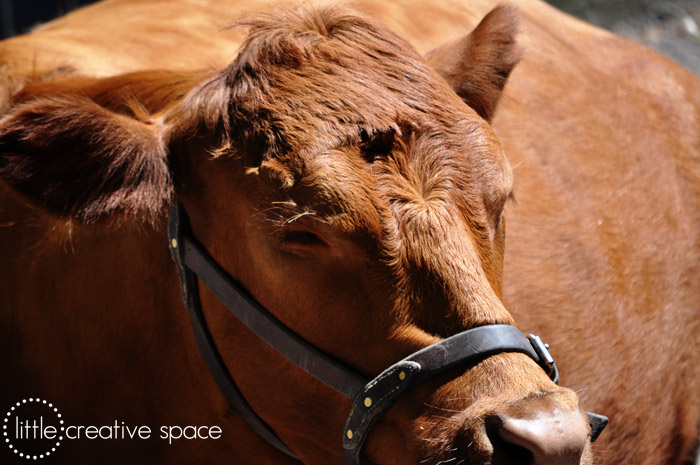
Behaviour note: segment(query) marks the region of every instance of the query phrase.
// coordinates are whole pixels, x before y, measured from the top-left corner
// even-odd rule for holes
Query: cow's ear
[[[61,96],[48,98],[38,98],[17,106],[0,121],[0,178],[35,204],[56,214],[91,223],[113,213],[138,213],[153,214],[159,211],[172,195],[172,184],[166,158],[166,149],[156,123],[148,123],[131,116],[110,111],[83,96]]]
[[[428,53],[425,57],[428,62],[451,86],[459,96],[483,118],[490,122],[509,75],[520,59],[520,51],[515,39],[518,31],[517,9],[509,5],[500,5],[487,14],[473,32],[457,41],[441,46]]]

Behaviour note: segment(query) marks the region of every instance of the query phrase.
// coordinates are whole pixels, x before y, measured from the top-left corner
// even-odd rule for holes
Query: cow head
[[[514,12],[506,7],[493,10],[469,37],[432,52],[424,61],[407,43],[378,23],[340,10],[327,8],[311,11],[293,11],[249,21],[250,33],[233,64],[205,78],[161,73],[70,83],[70,92],[50,90],[61,83],[31,92],[0,123],[0,172],[7,183],[35,203],[55,213],[89,222],[126,213],[156,218],[175,196],[189,213],[195,235],[223,267],[283,323],[316,346],[370,377],[408,354],[467,328],[496,323],[514,323],[501,301],[505,224],[501,213],[512,191],[512,172],[489,122],[517,56]],[[491,356],[472,366],[462,366],[428,382],[399,402],[374,429],[364,453],[370,462],[384,464],[450,461],[479,464],[590,464],[589,429],[575,393],[555,386],[534,362],[520,353]],[[232,318],[210,291],[202,288],[202,302],[225,361],[250,405],[306,463],[339,463],[341,435],[349,401],[293,366]]]

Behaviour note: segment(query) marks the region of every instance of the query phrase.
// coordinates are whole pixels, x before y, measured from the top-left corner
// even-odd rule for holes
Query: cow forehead
[[[308,219],[327,223],[351,233],[369,234],[375,239],[386,230],[387,222],[402,222],[408,215],[415,221],[434,222],[442,215],[435,215],[437,211],[468,212],[476,217],[480,214],[486,197],[506,198],[512,187],[509,167],[494,135],[484,124],[463,125],[460,135],[450,135],[436,127],[428,128],[417,126],[392,134],[390,145],[380,147],[381,152],[372,152],[373,148],[364,146],[361,136],[318,150],[314,145],[286,156],[267,159],[253,172],[263,180],[262,189],[255,196],[262,204],[261,209],[282,220],[282,226],[288,225],[288,220],[300,214],[312,216]]]
[[[233,130],[244,138],[256,138],[252,146],[261,147],[272,155],[286,151],[296,151],[314,144],[317,150],[336,144],[345,137],[352,137],[363,127],[369,130],[384,130],[400,119],[416,121],[424,120],[447,129],[456,121],[466,117],[478,118],[422,59],[409,44],[382,25],[361,17],[327,8],[252,22],[251,31],[237,58],[225,72],[225,79],[231,90],[230,108]]]
[[[379,226],[381,217],[387,217],[392,198],[415,203],[417,208],[470,200],[463,195],[452,196],[449,192],[461,190],[478,199],[481,193],[463,188],[476,185],[503,191],[509,189],[500,147],[488,125],[471,110],[423,60],[409,44],[382,25],[356,15],[330,8],[321,8],[310,11],[303,10],[249,21],[250,31],[237,59],[222,73],[218,82],[226,85],[230,99],[220,112],[230,124],[231,142],[250,165],[258,166],[261,179],[273,180],[273,188],[257,198],[287,206],[294,204],[303,214],[308,206],[325,218],[354,217],[346,224]],[[363,147],[363,140],[393,131],[396,139],[389,156],[374,164]]]

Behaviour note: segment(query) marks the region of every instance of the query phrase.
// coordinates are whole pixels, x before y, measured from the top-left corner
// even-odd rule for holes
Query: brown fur
[[[237,29],[206,35],[224,16],[214,2],[178,1],[188,31],[170,47],[143,46],[135,57],[118,58],[123,43],[96,33],[114,23],[137,44],[183,28],[162,16],[167,9],[158,1],[112,0],[75,13],[30,35],[0,43],[0,57],[12,76],[6,115],[0,122],[0,167],[5,184],[0,215],[0,245],[3,256],[0,351],[14,355],[3,360],[2,371],[14,374],[14,384],[2,389],[0,399],[7,403],[30,392],[55,400],[75,423],[109,423],[117,417],[133,424],[221,424],[224,440],[163,446],[156,443],[67,443],[56,460],[83,461],[106,455],[145,462],[292,463],[255,437],[227,408],[194,347],[165,242],[162,212],[174,195],[186,205],[197,237],[226,269],[292,330],[370,377],[411,352],[462,329],[487,322],[513,322],[552,341],[565,386],[576,387],[587,408],[610,415],[613,422],[597,444],[596,463],[688,464],[698,435],[698,319],[700,199],[698,79],[647,50],[564,17],[540,2],[521,1],[523,59],[503,87],[519,56],[513,8],[496,8],[469,38],[455,40],[495,5],[488,1],[369,5],[363,7],[429,53],[426,64],[407,42],[376,21],[338,9],[301,7],[243,21],[248,34],[231,65],[202,73],[181,72],[183,60],[210,70],[211,58],[236,46]],[[409,394],[375,427],[365,450],[369,462],[387,464],[462,459],[469,463],[514,463],[503,449],[494,450],[486,419],[505,415],[521,417],[555,409],[580,410],[579,398],[556,386],[526,357],[507,353],[443,375]],[[204,285],[201,298],[218,345],[247,400],[307,464],[338,463],[347,400],[289,364],[236,321]],[[16,57],[43,40],[63,54],[39,53],[35,69],[24,68]],[[507,205],[514,177],[502,149],[514,163],[517,205]],[[74,41],[91,27],[96,40],[89,48]],[[62,233],[69,218],[75,218],[68,243]],[[83,223],[122,216],[119,224]],[[133,16],[132,30],[113,19]],[[105,77],[144,69],[152,64],[160,70]],[[587,445],[580,463],[592,463]],[[504,250],[505,214],[510,233]],[[648,341],[658,329],[665,337]],[[189,39],[192,49],[175,44]]]

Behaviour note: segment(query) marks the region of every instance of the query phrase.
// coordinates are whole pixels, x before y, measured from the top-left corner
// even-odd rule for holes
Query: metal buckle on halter
[[[560,375],[546,344],[538,337],[532,334],[527,338],[514,326],[493,324],[469,329],[419,350],[391,366],[370,380],[309,343],[284,325],[263,307],[222,268],[195,239],[191,232],[186,212],[179,203],[171,211],[169,225],[170,248],[177,267],[182,287],[182,296],[189,313],[195,338],[205,362],[217,384],[231,406],[254,431],[274,447],[293,458],[298,457],[255,412],[238,389],[216,346],[203,313],[198,288],[198,280],[202,281],[237,318],[259,337],[283,356],[318,380],[351,399],[353,403],[344,428],[343,451],[345,465],[359,465],[362,448],[373,426],[398,399],[415,386],[437,374],[461,364],[473,363],[489,356],[505,352],[518,352],[528,355],[557,383]],[[591,442],[595,440],[608,422],[606,417],[587,412],[591,429]]]
[[[557,385],[559,381],[559,375],[558,370],[553,358],[549,352],[549,345],[544,343],[539,336],[533,334],[529,334],[528,338],[534,350],[539,358],[539,364],[549,376],[552,381]]]
[[[549,345],[544,343],[541,338],[533,334],[529,334],[528,338],[534,350],[539,358],[539,364],[550,377],[555,384],[558,384],[559,378],[558,370],[553,358],[549,352]],[[590,412],[586,412],[591,430],[590,442],[593,442],[597,439],[607,425],[609,420],[606,416],[597,414]]]

